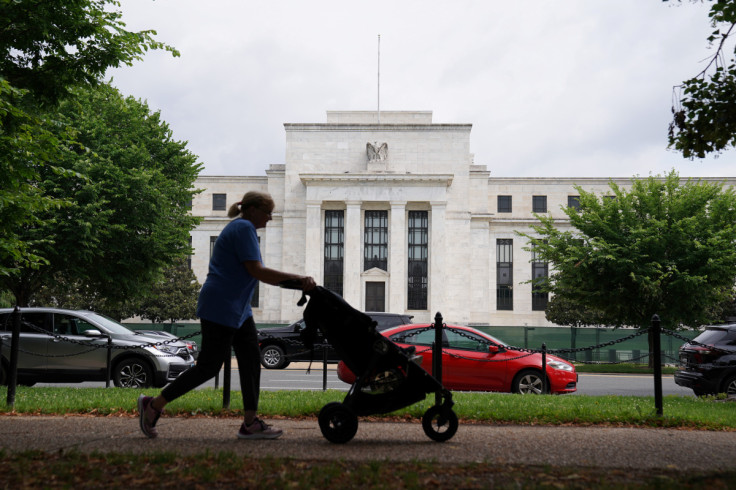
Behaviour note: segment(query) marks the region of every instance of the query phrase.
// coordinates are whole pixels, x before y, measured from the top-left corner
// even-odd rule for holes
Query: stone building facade
[[[500,326],[550,326],[543,315],[547,296],[533,291],[529,279],[548,273],[546,264],[536,262],[526,240],[516,231],[529,232],[536,212],[551,215],[566,227],[564,207],[576,204],[576,185],[603,195],[609,188],[610,178],[494,178],[485,165],[475,165],[470,150],[471,124],[433,124],[431,112],[384,112],[366,111],[329,111],[326,123],[285,124],[286,146],[285,163],[271,165],[264,176],[244,177],[200,176],[195,185],[203,191],[194,198],[192,212],[204,220],[192,233],[192,267],[200,282],[205,281],[210,250],[219,232],[228,223],[227,208],[249,190],[269,191],[276,203],[272,221],[259,234],[263,259],[268,267],[311,275],[320,283],[340,292],[349,303],[362,311],[385,311],[413,314],[415,322],[431,322],[438,311],[448,323]],[[299,293],[261,284],[254,300],[254,313],[258,322],[289,323],[301,317],[301,308],[296,306]],[[630,179],[613,179],[618,185],[627,186]]]

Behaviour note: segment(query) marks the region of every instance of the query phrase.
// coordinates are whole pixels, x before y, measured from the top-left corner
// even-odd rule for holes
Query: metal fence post
[[[547,394],[547,377],[546,373],[547,359],[547,347],[545,342],[542,345],[542,394]]]
[[[433,359],[433,375],[441,385],[442,381],[442,328],[443,318],[440,312],[438,311],[435,316],[435,322],[434,326],[435,330],[435,338],[432,351]],[[442,401],[442,397],[440,391],[435,392],[435,404],[440,405]]]
[[[12,315],[12,331],[10,351],[10,364],[8,374],[7,404],[10,409],[14,407],[17,383],[17,370],[19,347],[20,319],[20,311],[17,304]]]
[[[652,347],[653,351],[654,384],[655,396],[655,406],[657,415],[662,417],[663,413],[662,379],[661,358],[661,347],[660,334],[661,330],[660,323],[660,317],[655,313],[652,318],[653,343]]]

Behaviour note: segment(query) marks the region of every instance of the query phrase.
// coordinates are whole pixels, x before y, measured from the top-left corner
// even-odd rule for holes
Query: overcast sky
[[[380,110],[433,110],[433,123],[472,123],[470,145],[476,164],[486,165],[493,176],[514,177],[555,176],[631,177],[665,173],[674,168],[683,176],[735,176],[736,150],[709,159],[690,161],[666,148],[673,87],[700,72],[710,52],[706,39],[711,31],[707,15],[709,4],[665,3],[659,0],[374,0],[370,2],[319,0],[121,0],[123,19],[131,30],[155,29],[159,40],[179,49],[182,57],[174,58],[162,51],[148,53],[143,61],[108,73],[122,93],[144,99],[171,126],[176,140],[184,140],[204,165],[204,175],[262,175],[271,163],[284,163],[285,145],[284,123],[323,123],[328,110],[376,110],[378,103],[378,37],[380,33]]]

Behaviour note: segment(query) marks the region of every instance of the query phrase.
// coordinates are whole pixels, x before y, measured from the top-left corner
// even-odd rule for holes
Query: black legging
[[[260,350],[257,339],[257,333],[255,323],[252,317],[245,321],[239,330],[201,319],[202,344],[199,355],[195,366],[187,370],[162,390],[162,395],[168,403],[187,393],[215,376],[221,368],[225,360],[231,355],[231,344],[237,358],[244,410],[257,410],[258,406],[260,387]]]

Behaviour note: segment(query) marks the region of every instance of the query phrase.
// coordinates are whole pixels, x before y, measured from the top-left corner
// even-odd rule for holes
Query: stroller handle
[[[302,279],[288,279],[283,281],[279,282],[279,287],[286,289],[297,290],[302,292],[301,297],[297,303],[298,306],[303,306],[307,301],[306,295],[311,293],[304,292],[302,288]]]
[[[298,290],[302,290],[302,279],[287,279],[278,283],[279,287],[286,289]]]

